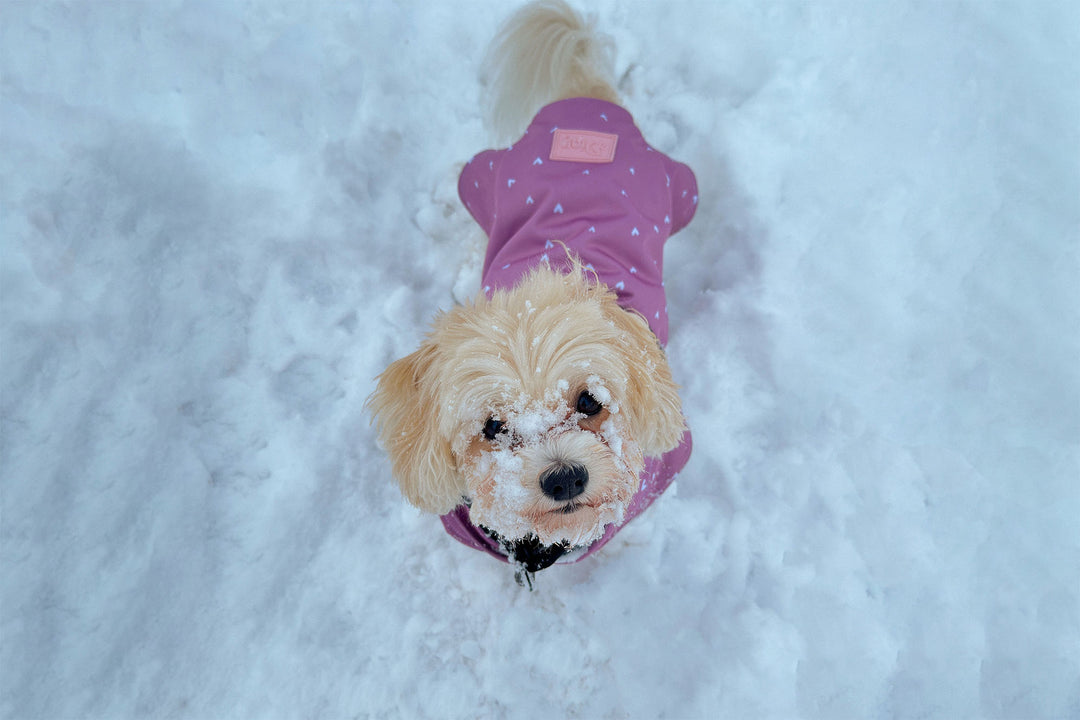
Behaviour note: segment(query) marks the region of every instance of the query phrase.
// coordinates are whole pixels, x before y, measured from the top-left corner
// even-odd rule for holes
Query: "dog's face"
[[[657,456],[675,447],[685,430],[678,395],[663,353],[643,318],[617,306],[615,295],[576,268],[567,275],[541,265],[511,291],[500,291],[442,315],[418,351],[393,363],[381,377],[371,401],[383,443],[405,496],[421,509],[440,514],[468,501],[471,521],[512,542],[534,535],[544,545],[584,546],[601,537],[607,524],[620,521],[638,487],[645,456]]]

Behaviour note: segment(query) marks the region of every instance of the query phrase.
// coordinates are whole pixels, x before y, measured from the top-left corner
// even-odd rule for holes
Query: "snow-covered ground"
[[[627,105],[652,143],[696,168],[702,198],[695,222],[667,245],[672,360],[695,436],[695,452],[678,485],[594,558],[541,572],[535,593],[518,588],[508,567],[459,544],[402,501],[361,406],[385,364],[415,347],[433,313],[475,290],[479,246],[455,194],[456,166],[487,145],[478,107],[482,49],[511,6],[499,0],[330,2],[154,1],[6,2],[0,8],[0,246],[2,426],[0,713],[4,718],[353,718],[1080,717],[1080,5],[1067,1],[656,2],[608,0],[581,3],[616,40]]]

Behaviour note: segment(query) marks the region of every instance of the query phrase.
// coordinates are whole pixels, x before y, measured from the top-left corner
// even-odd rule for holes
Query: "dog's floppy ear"
[[[378,386],[367,402],[378,428],[380,440],[391,461],[393,473],[407,499],[421,510],[444,515],[458,505],[467,491],[458,473],[448,440],[440,436],[437,424],[439,409],[432,368],[438,353],[437,346],[429,339],[415,352],[392,363],[378,379]]]
[[[618,347],[630,375],[626,394],[626,405],[621,411],[627,414],[630,427],[646,456],[656,457],[677,447],[686,429],[677,385],[674,381],[664,351],[644,318],[638,313],[620,308],[612,297],[604,302],[605,312],[627,340]]]

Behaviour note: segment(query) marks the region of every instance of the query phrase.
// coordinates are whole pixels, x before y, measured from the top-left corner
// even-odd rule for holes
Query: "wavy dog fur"
[[[619,103],[613,80],[613,45],[609,37],[598,32],[562,0],[543,0],[523,7],[506,21],[493,41],[484,63],[489,73],[487,79],[490,100],[487,121],[497,141],[508,142],[519,136],[535,113],[545,105],[558,100],[576,97],[590,97]]]
[[[514,289],[496,291],[490,299],[482,295],[437,317],[431,330],[417,351],[392,363],[381,376],[369,402],[381,440],[406,499],[425,511],[442,514],[456,507],[471,491],[462,470],[468,438],[477,436],[486,418],[526,398],[551,398],[551,389],[565,386],[567,395],[589,385],[590,378],[602,378],[612,406],[624,417],[628,436],[634,438],[645,456],[659,456],[677,445],[685,429],[678,392],[661,347],[641,316],[618,306],[615,294],[591,278],[578,265],[566,275],[543,264],[535,268]],[[565,396],[550,399],[555,405],[567,402]]]

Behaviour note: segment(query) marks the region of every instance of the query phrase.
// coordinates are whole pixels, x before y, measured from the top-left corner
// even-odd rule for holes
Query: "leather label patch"
[[[592,131],[556,129],[553,134],[553,140],[550,155],[550,160],[592,163],[611,163],[614,159],[618,135]]]

